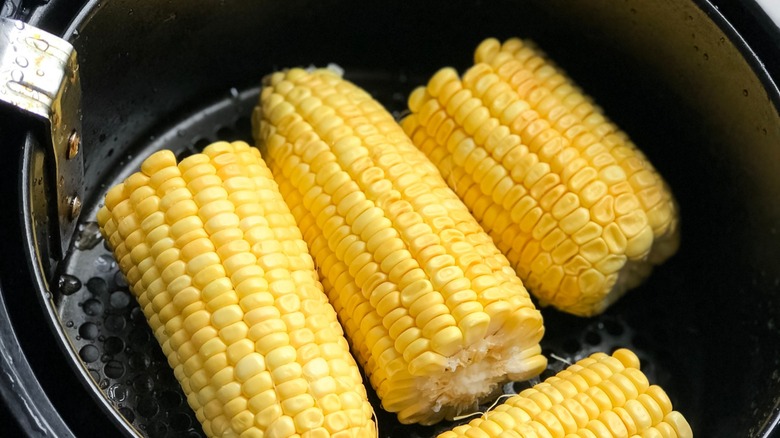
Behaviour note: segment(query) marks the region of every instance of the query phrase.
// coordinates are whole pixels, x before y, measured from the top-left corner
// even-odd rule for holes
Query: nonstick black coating
[[[214,140],[248,139],[248,119],[261,77],[276,68],[334,62],[346,68],[348,78],[365,87],[392,111],[403,111],[407,93],[443,65],[468,66],[476,43],[486,37],[530,36],[575,79],[638,144],[668,181],[681,205],[683,241],[679,254],[655,271],[647,283],[626,296],[599,318],[581,319],[543,309],[547,331],[543,344],[554,371],[564,366],[556,357],[571,361],[592,351],[627,346],[637,351],[652,382],[661,384],[700,437],[760,436],[776,414],[780,392],[779,268],[780,180],[774,168],[780,160],[780,125],[775,105],[776,89],[759,79],[726,34],[696,4],[669,1],[485,2],[281,2],[223,3],[208,10],[181,0],[145,5],[117,0],[95,6],[73,29],[83,77],[87,200],[80,237],[66,264],[65,291],[54,294],[65,330],[108,401],[138,430],[153,436],[184,436],[197,430],[160,352],[138,314],[108,252],[94,234],[93,215],[106,189],[131,171],[150,151],[164,146],[185,154]],[[381,436],[431,436],[449,424],[433,428],[399,426],[391,415],[379,412]]]

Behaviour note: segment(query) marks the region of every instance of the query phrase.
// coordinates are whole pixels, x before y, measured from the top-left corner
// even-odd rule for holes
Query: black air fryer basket
[[[263,75],[284,67],[339,64],[347,78],[368,90],[396,116],[404,113],[407,95],[443,65],[465,70],[478,43],[489,36],[533,38],[631,136],[669,183],[681,207],[682,245],[677,255],[654,271],[645,284],[629,293],[601,316],[582,319],[544,308],[546,332],[542,345],[550,364],[542,379],[590,353],[628,347],[637,353],[650,380],[663,387],[699,437],[770,437],[780,415],[780,95],[771,74],[780,72],[780,35],[751,1],[717,7],[705,0],[354,1],[150,1],[104,0],[85,3],[8,1],[3,4],[4,33],[17,39],[0,40],[1,82],[20,79],[15,71],[39,73],[18,61],[17,46],[57,54],[62,61],[52,73],[46,57],[38,59],[41,75],[56,74],[69,85],[55,90],[55,112],[41,115],[6,104],[0,107],[0,141],[3,197],[0,296],[0,394],[21,435],[202,437],[199,425],[94,222],[106,190],[136,170],[145,156],[165,147],[184,157],[217,140],[251,140],[249,120]],[[452,422],[430,427],[400,425],[393,415],[377,410],[381,437],[429,437],[454,426]],[[518,392],[530,383],[508,383],[504,392]]]

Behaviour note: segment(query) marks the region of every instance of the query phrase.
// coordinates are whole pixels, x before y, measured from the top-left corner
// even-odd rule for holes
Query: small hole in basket
[[[600,335],[596,332],[592,331],[588,331],[585,335],[585,341],[589,344],[594,346],[600,344],[602,339]]]
[[[148,396],[143,396],[138,399],[137,406],[137,412],[142,416],[146,418],[150,418],[157,414],[159,407],[154,397]]]
[[[79,327],[79,335],[82,339],[89,340],[93,340],[97,338],[99,334],[99,330],[96,324],[90,322],[86,322]]]
[[[111,293],[109,297],[109,303],[113,309],[122,309],[126,307],[130,304],[131,300],[130,296],[127,292],[119,290]]]
[[[562,344],[562,348],[566,353],[570,354],[574,354],[578,352],[580,350],[581,346],[579,342],[575,339],[568,339]]]
[[[133,353],[130,357],[128,361],[130,367],[137,370],[143,370],[149,367],[151,361],[148,355],[138,352],[137,353]]]
[[[250,118],[245,116],[241,116],[236,120],[235,127],[237,135],[241,138],[250,139],[252,138],[251,126],[251,122]]]
[[[235,131],[230,127],[223,126],[219,128],[216,132],[216,136],[219,141],[225,141],[230,142],[234,141],[238,139]]]
[[[130,344],[138,348],[142,348],[146,346],[150,340],[148,331],[146,327],[142,327],[138,326],[133,329],[130,334],[128,338],[129,338]]]
[[[526,389],[530,388],[531,386],[530,382],[525,381],[523,382],[514,382],[512,386],[513,390],[517,393],[519,393]]]
[[[91,363],[97,361],[100,356],[100,352],[99,352],[98,348],[90,344],[91,345],[86,345],[80,349],[79,354],[80,358],[86,363]]]
[[[168,430],[167,424],[157,421],[159,422],[153,422],[147,425],[147,432],[150,437],[160,437],[164,436]],[[140,407],[139,410],[140,412]]]
[[[540,374],[539,379],[543,381],[550,377],[554,376],[557,372],[553,369],[548,367]]]
[[[123,363],[119,361],[115,360],[109,360],[104,367],[104,374],[108,377],[112,379],[119,379],[124,375],[125,371],[125,367]]]
[[[609,334],[613,336],[619,336],[624,333],[624,329],[623,325],[616,321],[611,319],[606,319],[603,321],[604,327]]]
[[[105,318],[104,322],[104,326],[108,331],[115,332],[121,332],[125,328],[126,324],[126,318],[122,315],[110,315]]]
[[[87,288],[93,295],[97,295],[104,294],[108,292],[108,286],[105,280],[101,278],[97,277],[91,277],[87,282]]]
[[[167,409],[174,408],[180,405],[182,401],[181,397],[178,393],[171,391],[164,391],[159,398],[160,404],[163,408]]]
[[[173,430],[178,431],[185,431],[190,428],[192,424],[191,420],[189,416],[183,413],[177,413],[170,416],[170,425]]]
[[[132,385],[136,392],[141,393],[146,393],[151,391],[154,387],[154,383],[150,376],[145,374],[140,374],[133,379]]]
[[[199,138],[194,141],[192,146],[192,150],[198,153],[202,151],[203,149],[215,141],[212,140],[207,138]]]
[[[110,355],[114,355],[120,352],[124,349],[125,345],[123,340],[115,336],[110,337],[106,338],[103,345],[103,349],[104,353]]]
[[[645,336],[641,334],[638,334],[633,337],[632,342],[635,348],[641,350],[645,350],[648,348],[648,344],[649,344],[648,340]]]

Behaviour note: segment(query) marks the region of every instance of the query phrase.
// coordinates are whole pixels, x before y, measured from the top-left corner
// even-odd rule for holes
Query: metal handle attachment
[[[84,154],[80,153],[81,141],[81,89],[75,48],[65,40],[20,21],[0,18],[0,103],[9,105],[42,122],[46,138],[42,139],[51,152],[51,165],[54,187],[50,194],[56,201],[56,224],[50,230],[60,229],[58,235],[53,236],[58,242],[53,247],[60,251],[60,259],[65,254],[76,227],[83,200]]]

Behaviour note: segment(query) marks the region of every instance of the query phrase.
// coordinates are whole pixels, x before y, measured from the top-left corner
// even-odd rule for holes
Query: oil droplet
[[[66,323],[66,327],[72,328],[73,326],[74,328],[74,322],[72,321],[67,321]]]
[[[61,294],[66,295],[71,295],[81,289],[82,285],[81,281],[77,277],[68,274],[64,274],[60,276],[58,283],[58,290]]]

